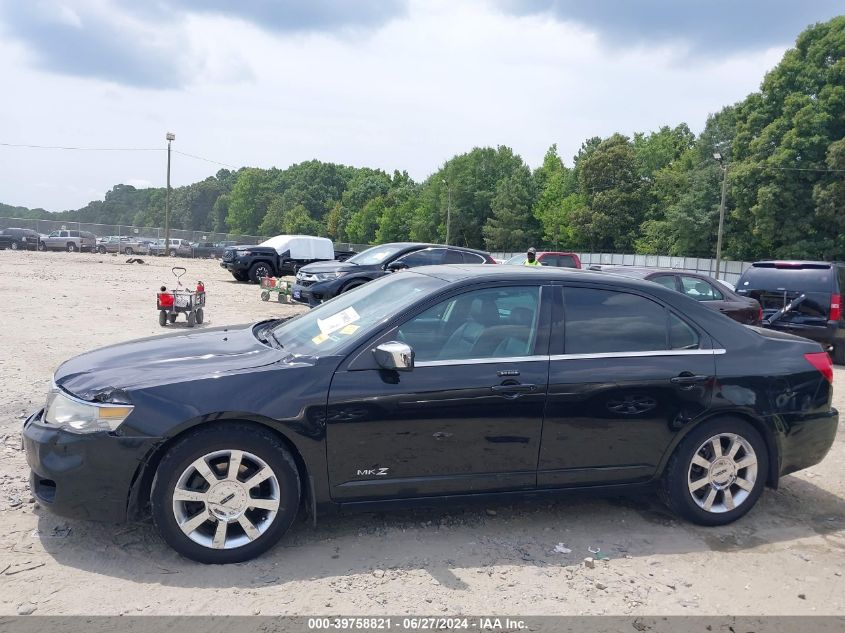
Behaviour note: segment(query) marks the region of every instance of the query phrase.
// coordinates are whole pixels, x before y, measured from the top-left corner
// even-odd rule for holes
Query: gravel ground
[[[254,562],[213,568],[183,560],[166,547],[151,526],[102,524],[61,519],[41,509],[30,496],[19,434],[22,418],[42,404],[53,370],[62,360],[93,347],[159,333],[153,294],[161,283],[171,285],[170,260],[146,258],[146,265],[126,264],[124,257],[58,253],[0,253],[0,324],[0,386],[4,395],[0,410],[0,615],[21,614],[485,614],[496,610],[527,615],[556,614],[845,614],[845,480],[843,470],[845,430],[840,432],[831,453],[818,467],[784,478],[778,491],[768,490],[751,514],[732,526],[707,529],[676,521],[654,497],[571,497],[564,500],[403,512],[356,514],[321,519],[316,529],[300,520],[281,544]],[[188,269],[187,281],[204,280],[208,292],[207,325],[235,324],[298,311],[301,307],[260,302],[257,287],[238,284],[212,260],[180,260]],[[845,409],[845,369],[836,368],[837,406]],[[583,562],[589,556],[597,559],[591,568]]]

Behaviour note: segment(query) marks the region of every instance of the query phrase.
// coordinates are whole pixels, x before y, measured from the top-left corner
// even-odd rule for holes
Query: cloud
[[[334,2],[330,0],[241,0],[235,3],[224,0],[160,0],[139,2],[135,0],[74,0],[73,5],[47,0],[0,0],[0,28],[11,38],[24,44],[38,67],[60,74],[105,80],[129,86],[163,89],[181,87],[206,65],[203,53],[193,50],[186,26],[191,17],[204,15],[244,21],[274,33],[316,32],[333,33],[355,28],[376,28],[406,13],[406,0],[360,0],[356,2]]]
[[[632,45],[677,43],[687,46],[692,54],[720,57],[739,51],[758,50],[792,43],[800,30],[812,23],[829,19],[843,12],[841,0],[709,0],[705,1],[667,0],[492,0],[496,6],[508,13],[519,15],[547,14],[560,21],[576,23],[601,35],[605,41],[621,47]]]

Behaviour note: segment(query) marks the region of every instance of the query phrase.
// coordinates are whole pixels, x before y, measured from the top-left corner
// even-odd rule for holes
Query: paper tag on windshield
[[[353,307],[350,307],[325,319],[318,319],[317,323],[320,330],[323,334],[330,334],[360,319],[360,317]]]
[[[349,324],[340,329],[340,334],[349,335],[354,334],[359,328],[359,326],[353,324]]]
[[[312,338],[312,342],[318,345],[322,344],[324,342],[330,338],[328,334],[320,334]]]

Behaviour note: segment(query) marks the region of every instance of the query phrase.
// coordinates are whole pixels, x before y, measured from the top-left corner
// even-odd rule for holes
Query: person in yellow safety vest
[[[523,263],[524,266],[541,266],[540,262],[536,258],[536,250],[533,246],[527,250],[527,259]]]

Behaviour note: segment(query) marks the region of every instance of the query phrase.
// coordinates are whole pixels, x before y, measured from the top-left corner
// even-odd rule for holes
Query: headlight
[[[234,252],[237,257],[239,257],[247,256],[251,255],[251,251],[247,250],[238,250]]]
[[[315,273],[314,275],[318,281],[325,281],[338,278],[348,273],[345,271],[335,271],[333,272]]]
[[[45,424],[54,425],[74,433],[90,433],[100,431],[115,431],[134,409],[133,405],[93,403],[80,400],[73,397],[58,389],[52,389],[48,396],[44,418]]]

